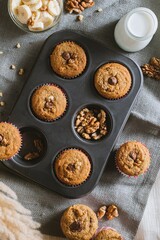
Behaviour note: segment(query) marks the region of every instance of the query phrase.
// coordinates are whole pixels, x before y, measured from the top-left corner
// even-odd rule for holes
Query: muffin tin
[[[121,132],[129,116],[133,104],[138,94],[143,82],[143,77],[140,69],[134,61],[107,48],[98,42],[80,34],[67,30],[53,33],[46,41],[32,70],[28,80],[25,85],[9,117],[8,121],[16,125],[21,131],[23,138],[23,146],[19,154],[8,161],[4,161],[5,166],[17,173],[49,189],[69,198],[78,198],[90,192],[95,187],[99,180],[118,136]],[[67,148],[74,148],[81,149],[87,153],[90,157],[92,165],[92,171],[89,178],[86,182],[78,186],[67,186],[60,182],[57,178],[54,171],[54,162],[58,153]],[[94,86],[93,80],[96,70],[102,65],[108,62],[116,62],[122,64],[128,68],[132,77],[132,87],[129,93],[123,98],[116,100],[108,100],[99,95]],[[33,92],[39,85],[53,83],[58,85],[66,92],[68,100],[68,107],[66,113],[58,120],[51,122],[45,122],[36,118],[32,112],[30,105],[30,99]],[[72,79],[65,79],[58,76],[54,73],[50,65],[50,55],[57,44],[66,40],[74,41],[80,45],[86,52],[88,60],[87,66],[83,74],[76,78]],[[107,113],[107,117],[109,132],[104,138],[96,141],[92,141],[86,140],[79,136],[75,130],[74,126],[77,113],[86,106],[91,106],[103,108]],[[42,140],[44,148],[42,155],[36,159],[28,161],[23,159],[24,154],[31,150],[31,142],[37,138]]]

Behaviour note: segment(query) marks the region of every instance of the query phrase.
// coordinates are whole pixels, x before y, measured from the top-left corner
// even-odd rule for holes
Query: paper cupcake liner
[[[127,96],[130,92],[132,88],[133,84],[133,82],[131,82],[131,85],[129,89],[123,96],[116,98],[112,98],[106,97],[100,94],[100,93],[96,88],[95,86],[94,86],[99,95],[105,99],[113,101],[122,99]]]
[[[59,42],[54,48],[52,52],[54,51],[55,47],[63,43],[67,43],[66,42],[70,43],[74,43],[78,45],[78,46],[82,48],[85,53],[86,57],[86,64],[84,68],[81,73],[78,74],[73,77],[65,77],[61,75],[54,71],[54,68],[53,70],[52,65],[51,67],[54,73],[60,77],[64,79],[66,79],[71,80],[76,78],[80,76],[84,73],[86,69],[88,64],[88,60],[87,55],[85,50],[80,44],[75,41],[71,41],[67,40],[65,41]],[[51,63],[49,64],[51,65]]]
[[[30,98],[30,107],[34,116],[38,119],[45,122],[54,122],[60,119],[65,115],[69,105],[68,96],[64,89],[58,85],[54,83],[45,83],[47,84],[42,84],[36,87],[32,93],[31,97]],[[66,108],[64,112],[58,117],[52,120],[50,120],[42,118],[35,113],[32,107],[31,100],[33,95],[36,91],[37,90],[43,86],[54,86],[60,89],[65,97],[66,99]]]
[[[92,165],[92,161],[90,155],[84,150],[80,148],[72,147],[73,148],[67,147],[69,148],[66,148],[58,153],[58,154],[55,158],[53,165],[54,168],[55,165],[56,161],[60,156],[61,154],[68,150],[76,150],[80,151],[85,154],[88,158],[91,165],[90,172],[87,178],[82,182],[78,184],[69,184],[65,183],[59,179],[56,173],[55,168],[54,171],[56,178],[57,176],[58,181],[60,181],[63,185],[71,187],[76,187],[80,186],[86,182],[90,177],[92,173],[93,166]]]
[[[0,122],[1,123],[10,124],[11,125],[18,131],[20,139],[21,143],[20,141],[20,145],[19,150],[18,148],[16,153],[15,151],[15,154],[8,158],[2,159],[0,159],[0,161],[5,161],[10,160],[10,159],[15,157],[20,151],[22,147],[22,136],[19,129],[12,123],[8,122],[4,121],[6,122]]]
[[[107,226],[103,227],[105,226],[98,228],[96,232],[91,240],[93,240],[97,237],[98,233],[102,231],[103,230],[108,230],[109,229],[115,231],[116,232],[118,231],[114,228]],[[118,233],[120,234],[119,231]],[[123,238],[121,239],[123,240]]]
[[[117,154],[118,150],[116,151],[115,160],[115,165],[119,173],[126,177],[130,178],[134,179],[133,178],[137,179],[139,176],[143,176],[149,169],[150,165],[150,162],[148,168],[143,172],[138,175],[130,175],[125,173],[118,167],[117,160]],[[150,157],[150,153],[148,149],[145,144],[144,144],[139,141],[132,141],[134,142],[141,143],[148,151]],[[118,149],[124,144],[125,143],[123,143]]]

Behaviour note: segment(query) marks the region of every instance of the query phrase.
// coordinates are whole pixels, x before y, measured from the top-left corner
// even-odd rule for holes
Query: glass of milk
[[[119,47],[126,51],[131,52],[135,52],[140,50],[147,46],[151,40],[157,29],[158,25],[158,21],[156,15],[151,10],[147,8],[140,7],[134,9],[120,19],[115,28],[114,34],[115,40]]]

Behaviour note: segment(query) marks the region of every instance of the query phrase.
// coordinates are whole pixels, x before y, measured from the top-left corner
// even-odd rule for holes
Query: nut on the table
[[[105,216],[107,207],[105,206],[101,206],[103,207],[100,207],[97,213],[97,217],[99,221],[100,220]]]
[[[67,11],[71,14],[72,13],[76,13],[78,14],[85,10],[86,8],[90,8],[91,7],[95,5],[93,4],[95,4],[93,0],[66,0],[65,7]]]
[[[0,101],[0,107],[4,107],[5,106],[5,102],[4,101]]]
[[[77,15],[77,20],[79,21],[83,21],[84,17],[83,15],[79,15],[78,17]]]
[[[153,78],[156,80],[160,80],[160,59],[155,57],[152,57],[150,60],[150,62],[145,64],[142,66],[141,67],[143,74],[148,77]]]
[[[22,68],[20,68],[18,73],[20,76],[24,75],[24,69]]]
[[[117,206],[113,205],[111,205],[107,207],[106,214],[107,219],[110,220],[114,219],[114,218],[119,216],[118,210]]]

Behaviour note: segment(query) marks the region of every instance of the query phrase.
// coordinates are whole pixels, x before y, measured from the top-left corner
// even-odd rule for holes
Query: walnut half
[[[108,220],[110,220],[114,219],[114,218],[119,216],[118,210],[117,206],[113,205],[111,205],[107,207],[106,215]]]

